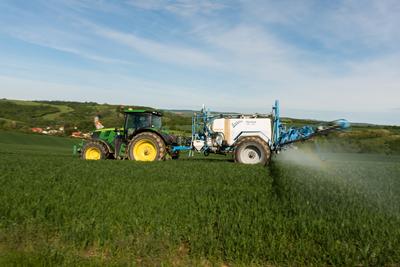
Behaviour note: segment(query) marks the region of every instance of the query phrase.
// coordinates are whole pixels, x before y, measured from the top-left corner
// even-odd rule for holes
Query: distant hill
[[[144,109],[155,110],[151,107],[139,106],[126,106],[118,105],[100,104],[93,102],[52,101],[29,101],[2,99],[0,101],[0,129],[16,129],[26,131],[33,127],[37,127],[46,128],[46,127],[55,128],[64,127],[67,133],[76,129],[83,131],[89,131],[93,130],[93,117],[99,116],[103,124],[108,127],[115,127],[122,126],[123,118],[122,110],[127,107],[131,107],[137,109]],[[164,115],[164,125],[170,129],[181,131],[190,130],[191,118],[186,114],[179,114],[179,112],[167,111],[161,110]]]
[[[156,109],[152,107],[136,106],[127,106],[103,104],[92,102],[54,101],[26,101],[18,100],[0,99],[0,129],[7,130],[15,130],[27,132],[31,132],[31,128],[36,127],[57,129],[64,126],[64,131],[63,135],[69,135],[74,131],[78,130],[84,132],[92,131],[94,127],[93,120],[94,116],[99,116],[103,124],[107,127],[115,127],[122,126],[123,122],[123,118],[122,109],[128,107],[153,110]],[[318,142],[323,149],[331,150],[358,152],[400,153],[400,127],[396,126],[386,126],[367,124],[361,124],[353,123],[351,131],[335,133],[328,136],[318,138]],[[163,124],[172,133],[189,135],[191,131],[191,117],[195,111],[191,110],[160,110],[164,113]],[[325,122],[311,120],[287,118],[282,118],[283,122],[288,126],[318,125]]]
[[[129,106],[102,104],[91,102],[53,101],[26,101],[20,100],[0,99],[0,129],[16,129],[24,131],[28,131],[34,127],[47,128],[45,127],[55,128],[64,127],[68,133],[76,128],[82,131],[89,131],[93,130],[93,117],[99,116],[103,124],[107,127],[117,127],[122,125],[123,121],[123,115],[121,112],[123,108],[130,107],[138,109],[143,109],[156,110],[152,107],[138,106]],[[164,113],[163,124],[171,130],[186,132],[191,131],[191,118],[193,114],[199,111],[189,110],[159,110]],[[300,124],[316,124],[320,122],[316,121],[291,119],[285,119],[285,121],[293,125]],[[211,112],[215,114],[220,114],[220,112]],[[238,114],[233,112],[230,114]]]

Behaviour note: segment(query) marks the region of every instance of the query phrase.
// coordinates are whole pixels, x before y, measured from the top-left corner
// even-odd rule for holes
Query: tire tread
[[[268,144],[258,136],[246,136],[248,137],[243,137],[238,140],[235,146],[234,157],[234,161],[238,163],[242,163],[240,160],[239,152],[241,148],[241,146],[245,145],[247,143],[256,143],[260,144],[263,149],[262,153],[266,154],[265,155],[265,158],[263,162],[259,163],[263,165],[268,165],[270,161],[271,157],[271,150]]]
[[[101,160],[103,159],[107,159],[109,156],[109,152],[107,147],[101,142],[93,139],[86,143],[85,143],[82,149],[81,156],[82,159],[86,160],[85,155],[87,148],[92,147],[96,147],[100,149],[101,153]]]
[[[135,160],[134,156],[132,151],[135,144],[138,140],[145,139],[149,139],[155,142],[156,143],[157,151],[157,156],[155,160],[164,160],[166,155],[166,147],[164,141],[160,136],[155,133],[151,132],[144,132],[137,135],[129,142],[128,147],[128,159],[131,160]]]

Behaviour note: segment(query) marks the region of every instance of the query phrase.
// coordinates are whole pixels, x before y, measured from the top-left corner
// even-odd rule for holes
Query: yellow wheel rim
[[[101,152],[98,148],[94,147],[90,147],[92,148],[88,148],[85,153],[85,159],[88,160],[100,160],[101,158]]]
[[[151,141],[147,140],[139,140],[135,145],[133,151],[134,156],[135,160],[140,161],[153,161],[155,160],[157,155],[157,151],[156,147]]]

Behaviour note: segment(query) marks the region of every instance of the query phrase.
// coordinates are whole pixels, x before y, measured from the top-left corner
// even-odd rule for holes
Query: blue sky
[[[204,103],[215,111],[269,112],[275,99],[280,99],[283,115],[328,120],[344,117],[353,121],[400,125],[400,0],[360,1],[285,1],[253,0],[213,1],[181,0],[177,1],[155,0],[139,1],[65,0],[1,0],[0,8],[0,97],[18,99],[96,101],[101,103],[132,104],[175,109],[198,109]]]

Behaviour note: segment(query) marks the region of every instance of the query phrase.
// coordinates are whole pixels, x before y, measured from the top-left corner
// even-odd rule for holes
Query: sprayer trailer
[[[83,159],[126,159],[140,161],[147,161],[164,160],[168,156],[173,159],[178,159],[180,151],[189,151],[189,156],[193,156],[197,152],[207,156],[211,153],[220,154],[232,153],[235,162],[246,164],[268,164],[273,153],[277,153],[293,143],[309,139],[317,135],[326,134],[330,132],[349,128],[350,124],[347,120],[341,119],[323,125],[286,128],[280,121],[279,101],[276,101],[271,114],[215,114],[203,108],[199,113],[195,113],[192,118],[192,131],[191,138],[185,142],[179,141],[185,139],[170,135],[162,130],[161,119],[162,114],[154,111],[136,110],[129,109],[124,111],[125,115],[125,122],[123,127],[119,128],[99,129],[93,132],[90,139],[81,143],[78,147],[74,147],[74,151],[78,152]]]
[[[233,153],[235,162],[247,164],[268,164],[273,153],[279,153],[282,149],[286,148],[291,144],[309,139],[317,135],[326,134],[333,131],[347,129],[350,125],[348,121],[343,119],[338,120],[315,127],[309,126],[287,128],[281,123],[280,114],[279,101],[275,101],[271,114],[212,114],[203,107],[200,113],[193,114],[192,123],[192,141],[191,146],[185,147],[173,147],[171,151],[190,150],[192,155],[194,151],[207,155],[211,153],[222,154]]]
[[[211,119],[208,127],[204,120],[207,121],[204,117],[197,118],[194,122],[195,128],[199,128],[200,121],[200,129],[205,124],[204,131],[195,130],[193,137],[193,146],[195,151],[207,154],[214,153],[222,154],[233,153],[235,161],[240,163],[251,164],[258,163],[267,164],[271,156],[271,148],[269,143],[272,138],[272,122],[271,118],[265,117],[258,115],[219,115],[219,118]]]

